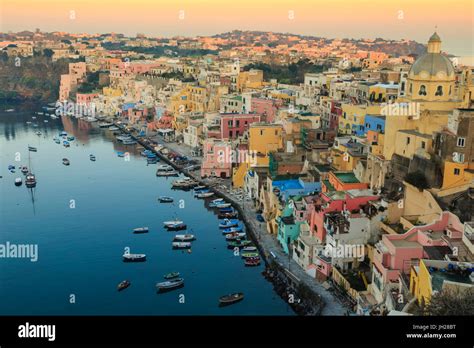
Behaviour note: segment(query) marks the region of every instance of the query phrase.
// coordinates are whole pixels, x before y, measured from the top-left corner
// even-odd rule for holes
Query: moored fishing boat
[[[242,252],[257,252],[257,250],[258,250],[256,246],[246,246],[248,247],[244,247],[242,250]]]
[[[166,171],[161,170],[157,170],[156,175],[156,176],[160,177],[164,177],[179,176],[179,174],[178,172],[173,170],[171,171],[166,170]]]
[[[226,234],[225,238],[226,238],[227,241],[236,240],[241,238],[245,238],[246,237],[246,233],[244,232],[233,232],[235,233]]]
[[[70,164],[70,162],[67,158],[63,158],[62,161],[63,164],[67,166],[71,165]]]
[[[23,181],[22,182],[22,178],[20,177],[19,177],[15,179],[15,186],[21,186]]]
[[[171,203],[175,200],[171,197],[163,196],[159,196],[161,197],[158,197],[158,201],[161,203]]]
[[[219,228],[229,228],[238,226],[238,220],[234,219],[224,219],[223,221],[219,223]]]
[[[171,279],[176,278],[180,276],[180,272],[171,272],[169,273],[165,275],[164,274],[164,279]]]
[[[174,240],[179,241],[183,241],[183,242],[187,241],[191,241],[195,240],[195,236],[192,234],[178,234],[180,235],[175,235]]]
[[[261,261],[259,257],[255,257],[257,258],[246,258],[244,262],[245,266],[249,267],[253,267],[258,266],[260,265]]]
[[[219,219],[227,219],[225,218],[229,219],[236,218],[238,217],[238,212],[233,212],[229,213],[219,213],[218,216]]]
[[[242,293],[233,293],[220,297],[219,300],[219,306],[224,306],[236,303],[243,300],[244,296],[244,294]]]
[[[222,208],[226,208],[231,207],[231,203],[218,203],[220,204],[216,204],[215,207],[220,209]]]
[[[242,253],[241,254],[242,258],[252,258],[259,257],[259,253],[257,252],[244,252]]]
[[[213,196],[214,194],[214,192],[204,192],[202,193],[198,193],[195,195],[197,199],[198,198],[208,198]]]
[[[228,247],[231,248],[241,248],[249,245],[253,243],[252,242],[248,240],[236,240],[228,242]]]
[[[168,225],[170,226],[165,226],[168,231],[178,231],[187,229],[187,225],[183,223],[178,223],[180,224]]]
[[[89,155],[91,161],[96,161],[96,159],[95,155],[91,154],[90,153],[90,157]]]
[[[25,185],[29,188],[35,187],[37,182],[36,179],[35,175],[31,173],[26,174]]]
[[[149,229],[148,227],[141,227],[133,229],[133,233],[137,234],[142,233],[146,233],[150,230]]]
[[[157,291],[159,292],[163,292],[183,287],[184,285],[184,279],[182,278],[175,278],[177,279],[172,279],[164,282],[160,282],[156,284]]]
[[[21,166],[21,172],[26,175],[28,172],[28,167],[27,166],[23,166],[22,168]]]
[[[127,280],[123,280],[125,281],[120,282],[117,287],[117,290],[120,291],[121,291],[127,288],[131,285],[131,282]]]
[[[233,233],[242,232],[243,230],[244,229],[240,226],[236,226],[238,227],[233,227],[224,229],[222,232],[222,234],[229,234]]]
[[[173,242],[172,244],[172,248],[175,249],[187,249],[191,248],[192,244],[189,242]]]
[[[123,261],[126,262],[142,262],[146,261],[146,255],[144,254],[136,254],[126,253],[124,254],[123,255]]]

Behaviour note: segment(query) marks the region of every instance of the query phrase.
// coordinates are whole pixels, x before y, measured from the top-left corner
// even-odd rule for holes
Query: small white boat
[[[219,203],[214,206],[217,208],[226,208],[231,206],[231,203]]]
[[[214,194],[214,192],[206,192],[202,193],[197,193],[195,196],[198,198],[205,198],[212,197]]]
[[[41,131],[36,131],[35,134],[39,136],[43,134],[42,133]]]
[[[172,171],[175,169],[169,165],[159,165],[158,167],[157,165],[157,170],[164,171]]]
[[[15,186],[21,186],[22,184],[22,179],[23,178],[19,177],[15,179]]]
[[[172,248],[175,249],[187,249],[191,248],[191,245],[193,245],[189,242],[173,242],[172,244]]]
[[[137,254],[125,253],[127,254],[123,254],[123,260],[126,262],[141,262],[146,261],[146,255],[144,254]]]
[[[160,196],[158,199],[159,202],[162,203],[171,203],[175,200],[171,197],[164,196]]]
[[[178,172],[173,170],[174,171],[167,171],[159,170],[156,172],[156,176],[161,177],[179,176],[179,174]]]
[[[207,188],[207,186],[199,185],[201,186],[198,186],[194,187],[194,191],[199,191]]]
[[[249,246],[247,247],[243,247],[245,248],[241,249],[241,252],[254,252],[258,251],[257,248],[258,247],[253,246]]]
[[[195,240],[195,236],[192,234],[177,234],[179,235],[175,235],[174,240],[179,241],[185,242],[187,241],[191,241]]]
[[[237,233],[239,232],[235,233],[228,234],[225,236],[226,240],[234,240],[244,238],[246,235],[246,233],[244,232]]]
[[[16,110],[14,109],[6,109],[5,112],[13,112]]]
[[[167,221],[163,222],[163,223],[165,227],[169,227],[171,228],[177,226],[175,225],[180,225],[184,223],[183,221],[177,220],[170,220],[172,221]]]
[[[133,233],[146,233],[150,230],[149,229],[148,227],[141,227],[133,229]]]

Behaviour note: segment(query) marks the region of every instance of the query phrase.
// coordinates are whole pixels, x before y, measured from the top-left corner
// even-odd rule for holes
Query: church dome
[[[409,76],[419,76],[423,79],[445,79],[454,76],[455,71],[452,63],[447,57],[441,54],[441,40],[438,34],[435,32],[430,38],[428,42],[427,53],[418,58],[412,66],[409,72]]]
[[[428,73],[431,77],[439,77],[444,78],[449,76],[454,75],[454,68],[450,60],[445,56],[439,53],[426,53],[419,58],[415,61],[410,70],[409,75],[419,75],[424,72]]]

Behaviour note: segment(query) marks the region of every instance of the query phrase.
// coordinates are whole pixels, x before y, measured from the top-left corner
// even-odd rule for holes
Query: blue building
[[[365,133],[366,135],[369,130],[378,132],[383,133],[385,132],[385,124],[386,116],[380,115],[366,115],[365,118]]]

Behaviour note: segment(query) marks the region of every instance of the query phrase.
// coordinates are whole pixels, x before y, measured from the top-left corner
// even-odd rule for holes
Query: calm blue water
[[[193,199],[192,192],[172,191],[169,186],[173,179],[155,177],[156,165],[148,165],[137,149],[128,162],[114,152],[135,149],[115,144],[111,132],[92,128],[86,122],[68,119],[43,121],[43,116],[33,121],[31,112],[22,114],[0,114],[0,243],[37,244],[39,249],[37,263],[26,259],[0,259],[0,315],[272,315],[293,315],[288,305],[273,292],[272,285],[262,277],[263,267],[245,268],[242,259],[226,248],[226,241],[219,230],[217,216],[205,207],[203,200]],[[185,221],[197,238],[190,253],[172,250],[171,243],[174,233],[165,231],[161,223],[176,216]],[[13,180],[17,177],[24,177],[18,169],[14,175],[7,170],[10,163],[16,166],[28,164],[28,145],[38,147],[38,153],[31,152],[31,165],[39,183],[32,192],[24,186],[16,187]],[[185,288],[158,295],[155,290],[155,283],[163,280],[163,275],[172,271],[180,271],[185,280]],[[245,301],[223,308],[218,308],[218,298],[225,294],[239,291],[245,292]],[[77,137],[69,149],[54,143],[53,138],[63,129]],[[123,263],[121,256],[127,246],[133,253],[146,253],[146,263]],[[185,209],[180,209],[177,204],[159,204],[156,198],[161,195],[173,196],[175,200],[184,199]],[[129,288],[119,293],[116,289],[117,284],[126,278],[133,283]],[[133,235],[132,228],[149,225],[149,234]],[[61,164],[64,156],[72,162],[68,167]],[[26,125],[26,121],[37,122],[38,128]],[[88,160],[91,153],[97,157],[96,163]],[[21,162],[14,162],[17,151],[21,156]],[[184,294],[185,304],[179,302],[179,294]],[[75,304],[70,303],[70,294],[75,294]],[[70,208],[70,200],[75,200],[75,209]],[[34,133],[38,129],[44,133],[40,136]]]

